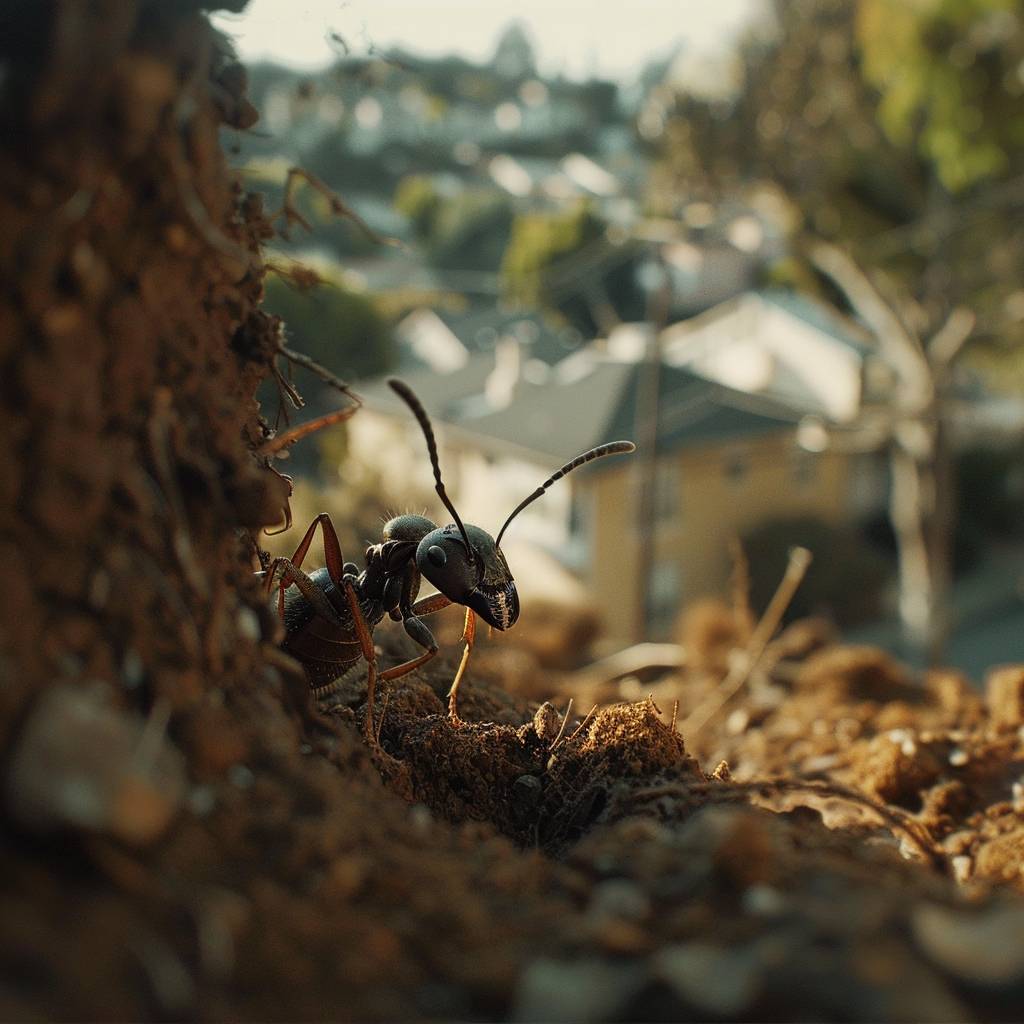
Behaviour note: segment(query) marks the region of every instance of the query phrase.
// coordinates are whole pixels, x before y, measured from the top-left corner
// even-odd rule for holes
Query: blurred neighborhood
[[[294,345],[355,385],[366,405],[347,425],[343,450],[324,442],[319,460],[295,453],[299,472],[346,475],[347,459],[370,461],[382,479],[407,483],[416,500],[429,500],[433,483],[417,428],[384,381],[395,374],[411,384],[436,424],[446,485],[465,519],[495,531],[510,510],[560,465],[587,448],[624,437],[638,442],[635,456],[604,459],[573,474],[518,517],[507,538],[537,546],[587,584],[612,646],[675,636],[681,609],[703,596],[728,594],[734,538],[742,540],[753,570],[754,601],[764,607],[791,545],[810,546],[816,560],[792,612],[830,615],[852,635],[899,645],[898,525],[893,526],[893,474],[912,424],[931,430],[962,485],[950,492],[952,602],[948,610],[954,661],[973,670],[972,631],[989,631],[976,667],[1019,656],[1024,560],[1016,514],[1024,509],[1023,408],[1012,389],[995,388],[982,363],[928,363],[938,401],[906,411],[904,369],[878,337],[848,273],[811,279],[797,268],[791,201],[769,182],[725,183],[720,192],[667,185],[665,152],[671,121],[694,100],[693,81],[720,82],[698,98],[706,111],[736,103],[735,56],[716,68],[682,50],[654,61],[629,84],[540,75],[527,31],[513,24],[497,40],[492,61],[478,65],[458,57],[430,60],[404,53],[355,53],[339,36],[337,64],[314,77],[265,63],[252,69],[250,89],[261,123],[233,141],[247,180],[280,204],[288,168],[300,165],[341,197],[356,217],[333,217],[322,192],[300,188],[292,199],[315,230],[281,241],[267,285],[267,306],[284,317]],[[318,381],[299,377],[311,413],[328,410],[336,399]],[[906,326],[909,347],[928,334],[923,323]],[[322,281],[315,289],[297,268],[313,269]],[[279,396],[267,393],[263,407],[272,417]],[[823,19],[836,18],[835,5],[818,3]]]

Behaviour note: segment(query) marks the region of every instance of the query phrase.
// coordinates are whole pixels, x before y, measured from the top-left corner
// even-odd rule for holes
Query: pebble
[[[217,797],[215,787],[208,785],[197,785],[192,788],[188,795],[188,808],[199,817],[204,817],[213,811],[216,805]]]
[[[969,761],[969,756],[966,751],[960,748],[956,748],[949,753],[948,760],[949,764],[954,767],[964,767]]]
[[[544,702],[538,709],[534,715],[533,722],[535,733],[542,742],[551,744],[558,734],[561,726],[561,716],[550,702]]]
[[[781,892],[774,887],[763,883],[751,885],[743,894],[742,903],[744,910],[754,915],[767,917],[777,916],[785,911],[788,907],[788,902]]]
[[[598,958],[563,961],[544,958],[535,961],[527,967],[520,980],[512,1008],[511,1020],[521,1022],[565,1020],[569,1021],[592,1022],[622,1019],[631,999],[640,992],[645,980],[645,970],[632,962],[624,964]]]
[[[594,886],[587,910],[587,916],[594,920],[604,920],[613,919],[631,921],[639,921],[648,917],[651,910],[650,899],[637,883],[624,879],[609,879]]]
[[[961,854],[951,858],[951,865],[953,869],[955,880],[960,884],[964,884],[969,881],[973,871],[973,860],[969,855]]]
[[[726,731],[729,735],[734,736],[739,735],[745,732],[750,722],[750,717],[748,711],[742,708],[739,708],[730,713],[726,721]]]
[[[653,969],[657,976],[672,987],[685,1001],[701,1012],[725,1018],[732,1018],[744,1012],[759,994],[761,965],[751,952],[743,949],[731,950],[700,942],[691,942],[667,947],[653,955]]]
[[[130,846],[146,846],[164,834],[185,798],[185,769],[183,756],[165,735],[166,717],[154,713],[149,720],[115,706],[108,686],[83,684],[53,686],[43,694],[13,744],[3,797],[8,812],[16,823],[30,831],[46,833],[68,827],[112,835]]]
[[[913,933],[918,943],[931,960],[960,979],[981,985],[1002,986],[1018,983],[1024,979],[1024,909],[1018,906],[998,905],[986,910],[963,910],[932,904],[921,904],[913,910],[911,921]]]
[[[1024,813],[1024,780],[1019,780],[1014,782],[1011,788],[1013,809],[1017,813]]]
[[[244,638],[255,643],[261,639],[262,634],[259,617],[252,609],[246,606],[242,606],[238,610],[236,618],[238,633]]]

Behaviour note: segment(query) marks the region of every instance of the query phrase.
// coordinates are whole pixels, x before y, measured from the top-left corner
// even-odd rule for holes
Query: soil
[[[498,643],[480,652],[462,686],[461,727],[447,719],[443,697],[460,654],[456,644],[418,674],[380,688],[381,757],[362,741],[366,682],[358,672],[325,707],[314,708],[253,574],[253,532],[278,518],[288,490],[258,450],[271,434],[253,395],[278,358],[279,324],[260,310],[268,216],[228,168],[220,133],[252,127],[243,73],[192,2],[67,2],[9,7],[1,27],[0,158],[0,421],[0,547],[6,571],[0,641],[0,886],[0,1017],[12,1019],[672,1019],[1013,1020],[1024,1003],[1024,668],[996,671],[982,696],[951,672],[918,678],[879,651],[838,646],[812,622],[789,627],[720,712],[702,715],[738,647],[736,628],[717,631],[719,646],[691,644],[686,670],[613,680],[527,668]],[[384,626],[377,635],[385,664],[404,657],[403,639]],[[592,715],[561,715],[569,696]]]

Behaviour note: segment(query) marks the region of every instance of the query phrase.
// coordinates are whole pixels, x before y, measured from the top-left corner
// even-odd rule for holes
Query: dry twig
[[[760,663],[766,649],[806,572],[812,557],[808,549],[797,547],[791,551],[786,571],[769,605],[751,636],[743,657],[736,663],[713,693],[688,715],[679,728],[685,737],[691,737],[700,731],[707,723],[745,683]]]
[[[297,183],[302,180],[327,200],[332,214],[350,220],[362,231],[364,235],[376,244],[405,248],[404,244],[398,239],[381,235],[372,228],[331,189],[315,175],[301,167],[291,167],[286,176],[282,206],[268,218],[271,224],[283,217],[284,225],[280,232],[281,237],[289,240],[292,224],[298,223],[311,233],[314,228],[295,205],[294,194]]]

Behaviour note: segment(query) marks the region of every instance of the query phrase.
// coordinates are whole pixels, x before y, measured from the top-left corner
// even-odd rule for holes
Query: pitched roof
[[[778,288],[759,290],[758,295],[761,299],[782,309],[820,331],[842,341],[861,355],[871,350],[867,337],[854,321],[842,316],[826,303],[805,294]]]
[[[475,353],[464,368],[451,374],[414,373],[404,376],[434,418],[455,428],[459,435],[491,450],[518,448],[560,461],[592,447],[615,440],[637,437],[637,407],[645,365],[611,359],[587,350],[561,362],[541,384],[519,379],[510,402],[500,408],[489,407],[484,396],[486,380],[495,367],[494,353]],[[661,365],[659,373],[659,451],[669,451],[712,442],[754,437],[795,427],[800,415],[780,403],[718,385],[683,369]],[[368,406],[401,416],[405,407],[381,380],[361,390]]]
[[[493,304],[471,308],[463,313],[437,309],[437,315],[470,351],[485,352],[493,348],[499,338],[510,335],[516,338],[528,348],[527,358],[538,358],[551,365],[563,359],[582,345],[579,333],[570,327],[559,327],[541,314],[532,310],[495,308]]]

